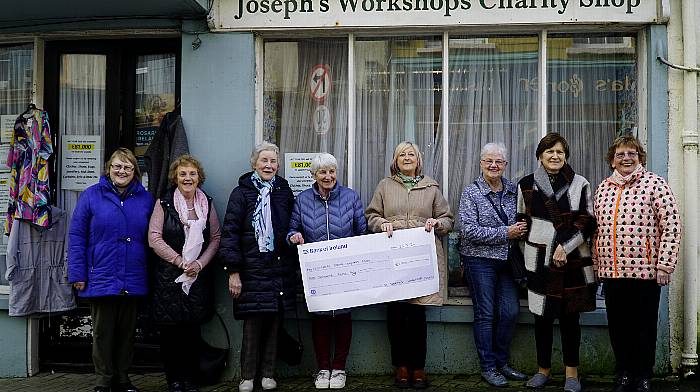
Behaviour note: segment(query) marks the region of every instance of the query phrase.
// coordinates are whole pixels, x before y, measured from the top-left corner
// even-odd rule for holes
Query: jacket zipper
[[[325,207],[326,222],[326,226],[327,240],[330,240],[329,218],[329,211],[328,200],[326,199],[322,199],[324,203]],[[332,310],[331,316],[335,318],[335,310]]]
[[[615,211],[613,219],[613,273],[614,277],[618,277],[617,262],[617,221],[620,201],[622,193],[623,188],[618,186],[618,191],[616,201]]]
[[[647,258],[648,264],[652,264],[652,257],[650,241],[649,237],[646,238],[646,242]]]

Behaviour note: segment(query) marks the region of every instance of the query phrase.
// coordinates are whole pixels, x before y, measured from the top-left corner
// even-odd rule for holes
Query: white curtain
[[[59,131],[61,135],[96,135],[101,136],[102,154],[101,161],[104,161],[105,106],[106,64],[106,55],[64,54],[61,58],[59,88]],[[58,206],[66,211],[70,220],[80,192],[68,190],[58,190]],[[60,163],[58,177],[62,176]]]
[[[333,154],[338,162],[338,181],[347,184],[345,168],[347,160],[347,41],[340,39],[314,39],[291,42],[276,42],[266,43],[265,53],[264,136],[266,140],[279,143],[283,161],[285,153],[303,153],[326,152]],[[318,66],[325,66],[330,76],[330,88],[327,95],[320,99],[313,99],[310,83],[312,70]],[[327,131],[314,129],[314,114],[320,105],[326,106],[330,115],[330,123]],[[282,169],[281,174],[286,175]]]
[[[450,135],[449,156],[449,201],[452,209],[457,214],[460,196],[465,186],[470,185],[480,173],[479,163],[481,147],[490,142],[503,142],[508,150],[508,164],[504,176],[515,182],[524,175],[533,171],[536,166],[535,147],[539,139],[537,127],[537,95],[536,84],[538,69],[537,37],[524,37],[513,38],[501,37],[497,39],[479,38],[450,38],[450,54],[449,131]]]
[[[548,75],[548,130],[559,132],[566,138],[570,148],[570,157],[569,162],[574,170],[588,179],[593,189],[611,173],[610,166],[604,159],[609,146],[616,136],[629,132],[636,133],[638,121],[636,58],[634,37],[597,37],[595,44],[586,44],[586,40],[578,39],[574,36],[558,37],[550,38],[550,46],[560,48],[559,55],[550,58],[547,63]]]
[[[423,172],[441,182],[441,132],[436,119],[440,111],[442,81],[441,77],[442,45],[439,38],[408,38],[379,40],[357,40],[355,46],[356,93],[355,180],[354,186],[366,205],[371,199],[377,184],[382,178],[388,176],[395,146],[401,141],[408,140],[417,143],[423,154]]]

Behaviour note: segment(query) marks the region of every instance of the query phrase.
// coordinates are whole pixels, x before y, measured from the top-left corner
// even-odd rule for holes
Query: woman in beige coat
[[[386,232],[389,237],[396,230],[423,227],[429,232],[434,229],[440,276],[440,291],[434,294],[402,302],[390,302],[387,307],[387,324],[393,365],[397,368],[395,382],[397,387],[422,389],[428,386],[424,369],[425,365],[427,333],[427,325],[424,305],[442,305],[443,300],[445,269],[445,255],[439,238],[447,234],[453,228],[453,215],[435,180],[422,174],[422,157],[418,146],[411,142],[402,142],[396,147],[391,167],[391,177],[381,180],[366,211],[369,229],[373,232]]]

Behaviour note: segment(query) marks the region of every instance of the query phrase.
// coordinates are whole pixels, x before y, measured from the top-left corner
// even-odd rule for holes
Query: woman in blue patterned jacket
[[[500,143],[488,143],[482,147],[480,158],[481,175],[465,188],[461,196],[459,210],[462,240],[460,252],[466,279],[470,288],[474,309],[474,337],[483,378],[491,385],[500,387],[508,385],[506,378],[521,381],[526,380],[526,375],[512,368],[508,363],[511,342],[514,334],[519,305],[517,289],[508,260],[509,241],[520,237],[526,232],[527,226],[525,222],[516,222],[516,186],[503,175],[507,163],[505,146]]]
[[[349,237],[365,234],[367,227],[363,206],[359,195],[351,189],[342,186],[337,183],[337,160],[332,154],[321,153],[312,160],[311,173],[316,181],[312,186],[297,196],[291,216],[288,238],[291,244],[300,244]],[[316,389],[339,389],[344,387],[346,379],[345,365],[351,343],[352,327],[350,309],[342,309],[329,312],[317,312],[312,315],[312,334],[318,367],[315,385]],[[331,364],[331,337],[333,337],[335,350]]]

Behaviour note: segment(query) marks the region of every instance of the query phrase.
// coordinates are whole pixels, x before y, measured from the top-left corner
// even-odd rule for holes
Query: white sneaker
[[[343,370],[336,370],[334,369],[330,377],[329,385],[330,389],[341,389],[345,387],[346,381],[346,372]]]
[[[254,384],[252,379],[244,379],[240,381],[239,386],[239,392],[252,392],[254,389]]]
[[[318,389],[328,389],[329,387],[329,383],[331,375],[329,370],[323,370],[319,371],[315,379],[315,388]]]
[[[261,381],[261,383],[263,390],[272,390],[277,388],[277,382],[272,378],[263,377]]]

